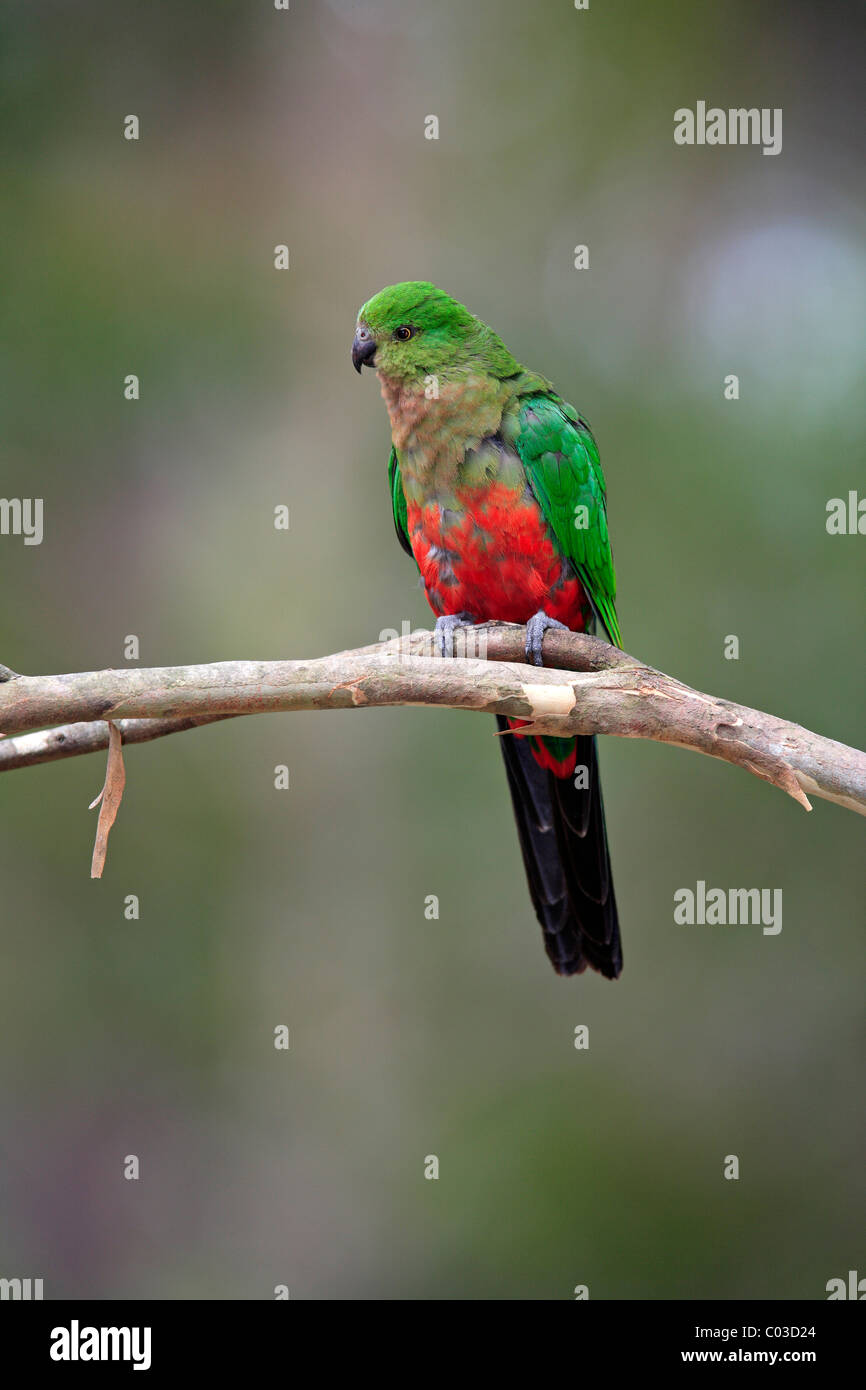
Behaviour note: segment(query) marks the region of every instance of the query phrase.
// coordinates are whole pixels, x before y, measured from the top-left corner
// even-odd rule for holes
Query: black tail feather
[[[560,779],[538,765],[532,755],[528,739],[506,732],[500,739],[532,901],[543,932],[546,951],[557,973],[568,975],[583,972],[588,965],[612,980],[621,974],[622,958],[618,918],[612,879],[594,736],[578,736],[577,764],[588,768],[587,788],[576,787],[573,775]],[[510,728],[504,718],[496,717],[500,732]]]

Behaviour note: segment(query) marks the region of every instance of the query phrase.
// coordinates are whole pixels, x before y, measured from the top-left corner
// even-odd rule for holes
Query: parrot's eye
[[[406,341],[412,338],[416,330],[409,326],[404,325],[399,327],[395,330],[393,335],[396,341]]]

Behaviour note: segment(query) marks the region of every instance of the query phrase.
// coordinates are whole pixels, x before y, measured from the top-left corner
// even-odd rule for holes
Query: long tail
[[[587,767],[587,786],[576,786],[574,772],[558,776],[548,767],[541,766],[532,753],[533,740],[509,732],[500,738],[532,901],[543,932],[545,948],[556,972],[563,975],[581,973],[588,965],[610,979],[618,978],[622,968],[621,942],[606,833],[595,738],[581,735],[576,740],[576,758],[563,759],[564,765]],[[497,716],[499,731],[513,729],[514,723]]]

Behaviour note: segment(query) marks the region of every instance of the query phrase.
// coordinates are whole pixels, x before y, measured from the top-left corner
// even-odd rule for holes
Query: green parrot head
[[[402,282],[386,287],[365,303],[359,312],[352,349],[352,361],[359,374],[363,365],[375,368],[382,376],[396,380],[419,379],[428,375],[455,376],[479,369],[497,375],[510,375],[519,371],[519,365],[492,331],[461,304],[429,282]]]

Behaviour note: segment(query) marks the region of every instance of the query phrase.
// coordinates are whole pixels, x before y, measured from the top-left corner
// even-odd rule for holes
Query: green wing
[[[395,448],[392,444],[388,466],[389,489],[390,493],[395,527],[399,541],[403,549],[414,559],[414,555],[409,540],[407,513],[407,505],[401,479],[398,456]]]
[[[531,488],[562,553],[571,561],[591,602],[612,643],[622,646],[615,606],[616,584],[606,518],[606,489],[597,447],[588,426],[571,406],[552,395],[533,395],[521,401],[515,446],[525,468]]]

